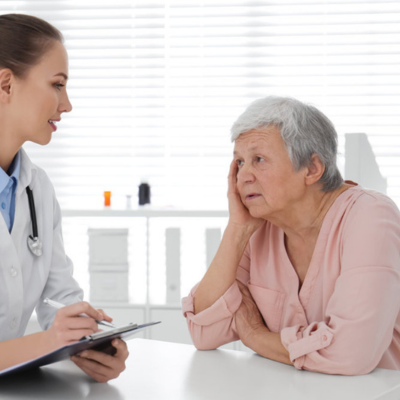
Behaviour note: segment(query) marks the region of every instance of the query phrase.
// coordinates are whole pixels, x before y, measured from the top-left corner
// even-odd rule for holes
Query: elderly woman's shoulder
[[[343,205],[349,210],[363,212],[366,216],[376,214],[388,213],[400,219],[400,214],[399,209],[395,202],[387,195],[371,189],[364,188],[360,186],[355,186],[344,193],[348,192]]]
[[[372,204],[381,203],[387,204],[396,208],[398,208],[395,202],[387,195],[381,192],[371,189],[365,188],[361,186],[357,186],[356,188],[360,195],[360,198],[364,201]]]

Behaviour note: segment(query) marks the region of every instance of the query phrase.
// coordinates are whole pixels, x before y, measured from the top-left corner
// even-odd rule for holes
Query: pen
[[[54,308],[59,309],[65,307],[65,305],[56,301],[52,300],[48,298],[44,298],[44,303]],[[96,323],[99,324],[109,327],[114,328],[116,328],[116,325],[113,324],[104,320],[100,321],[96,320]],[[80,316],[85,317],[89,317],[88,315],[84,314],[80,314]]]

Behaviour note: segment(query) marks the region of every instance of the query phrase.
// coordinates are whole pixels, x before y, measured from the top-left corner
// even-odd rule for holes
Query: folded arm
[[[388,201],[375,202],[368,198],[364,205],[359,206],[349,217],[343,233],[341,252],[341,273],[335,283],[335,289],[326,307],[323,320],[311,321],[307,326],[298,325],[286,327],[279,333],[273,334],[255,324],[252,335],[243,335],[236,316],[236,328],[245,344],[261,355],[277,361],[293,363],[296,368],[332,374],[357,375],[369,373],[378,366],[393,340],[395,329],[399,330],[400,293],[400,222],[398,209]]]
[[[242,301],[239,308],[235,314],[236,331],[243,344],[250,348],[263,357],[288,364],[293,365],[289,357],[289,353],[283,345],[281,341],[281,337],[279,333],[271,332],[265,324],[261,314],[247,286],[238,281],[238,285],[242,295]]]
[[[367,374],[377,367],[384,353],[392,342],[395,323],[399,313],[400,295],[400,281],[399,274],[391,268],[385,267],[367,266],[358,268],[340,276],[336,284],[335,292],[328,305],[326,312],[326,322],[314,322],[307,326],[296,326],[284,328],[281,332],[282,343],[288,351],[290,359],[294,364],[296,368],[334,374],[352,375]]]

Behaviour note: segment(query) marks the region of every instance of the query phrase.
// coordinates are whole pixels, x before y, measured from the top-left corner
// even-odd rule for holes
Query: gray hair
[[[278,127],[287,149],[292,164],[295,171],[299,171],[301,168],[310,166],[312,162],[312,157],[315,153],[324,165],[325,170],[319,181],[322,185],[322,191],[327,192],[339,188],[344,181],[336,165],[338,140],[336,131],[332,123],[324,114],[314,107],[303,103],[295,99],[286,97],[269,96],[255,101],[242,113],[231,128],[231,140],[235,141],[240,135],[253,129],[258,129],[272,125]]]

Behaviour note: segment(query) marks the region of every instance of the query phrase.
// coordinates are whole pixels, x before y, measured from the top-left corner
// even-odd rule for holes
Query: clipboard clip
[[[91,335],[82,337],[80,340],[81,341],[85,340],[94,341],[102,338],[111,336],[119,333],[123,333],[127,331],[133,330],[139,326],[136,324],[130,323],[129,325],[112,329],[107,330],[98,332]]]

